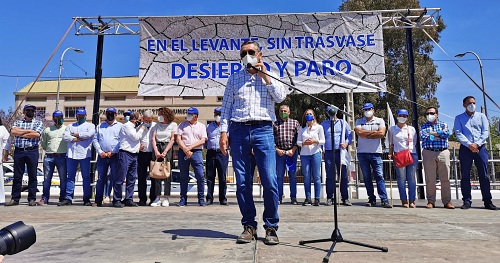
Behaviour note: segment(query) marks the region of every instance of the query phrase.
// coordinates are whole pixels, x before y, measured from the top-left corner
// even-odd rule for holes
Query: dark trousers
[[[113,179],[113,188],[114,190],[113,203],[120,201],[122,201],[122,186],[126,178],[126,194],[124,200],[127,201],[133,201],[133,198],[135,183],[137,179],[137,160],[138,154],[120,150],[118,154],[119,161],[118,162],[118,172],[116,178]]]
[[[227,169],[228,165],[229,155],[225,155],[219,150],[208,149],[206,156],[206,164],[207,186],[207,200],[214,200],[213,196],[215,181],[216,174],[218,175],[219,185],[219,201],[221,202],[226,200],[226,191],[227,187],[226,178]]]
[[[153,161],[152,152],[139,152],[138,157],[137,167],[138,185],[138,192],[139,200],[143,202],[147,202],[147,179],[149,175],[148,172],[148,168],[152,159]],[[150,201],[153,201],[156,197],[154,179],[151,179],[151,184],[149,196]]]
[[[36,200],[37,184],[37,168],[39,156],[38,148],[33,149],[24,151],[16,148],[14,154],[14,172],[11,197],[12,200],[19,202],[21,197],[22,185],[22,180],[26,167],[28,175],[28,201]]]
[[[103,195],[108,196],[110,194],[106,191],[105,186],[109,179],[108,174],[111,179],[116,177],[117,173],[118,165],[118,155],[116,154],[109,158],[102,158],[99,156],[97,161],[98,177],[96,186],[95,203],[102,203],[103,199]],[[110,171],[110,173],[107,172]]]
[[[490,190],[490,181],[488,173],[488,154],[485,145],[480,146],[478,153],[474,153],[470,151],[470,149],[462,145],[461,144],[459,151],[459,158],[461,169],[461,189],[464,203],[471,203],[471,191],[470,174],[473,161],[476,166],[482,195],[482,200],[486,206],[487,205],[492,203],[492,196]]]

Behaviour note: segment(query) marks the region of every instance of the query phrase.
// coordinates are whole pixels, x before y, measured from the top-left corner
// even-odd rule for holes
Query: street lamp
[[[78,53],[83,53],[83,50],[71,47],[67,47],[63,52],[60,59],[59,68],[58,82],[56,100],[56,108],[54,109],[58,110],[59,104],[60,86],[61,77],[62,71],[63,59],[65,54],[68,50],[72,50]]]
[[[472,54],[475,56],[479,63],[481,79],[482,90],[483,96],[484,112],[488,120],[489,120],[488,115],[486,103],[485,89],[483,72],[483,68],[482,63],[480,58],[475,52],[471,51],[466,52],[455,55],[455,57],[460,58],[466,55],[467,54]],[[490,131],[490,135],[488,139],[490,158],[492,160],[494,159],[493,155],[491,137],[491,129],[489,129]],[[493,182],[495,182],[495,171],[494,162],[492,162],[491,165],[491,169],[493,177]]]

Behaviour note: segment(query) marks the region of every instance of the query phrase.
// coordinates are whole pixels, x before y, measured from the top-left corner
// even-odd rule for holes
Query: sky
[[[336,12],[342,1],[302,0],[242,1],[219,0],[215,1],[190,1],[182,0],[152,1],[140,0],[100,1],[93,0],[81,1],[27,0],[21,1],[3,0],[0,12],[0,90],[0,109],[7,109],[14,106],[14,92],[30,83],[38,75],[76,16],[169,16],[202,15],[255,14],[286,13]],[[452,125],[454,116],[464,111],[461,100],[468,95],[475,96],[478,109],[483,105],[482,92],[453,64],[454,55],[468,51],[475,51],[482,60],[486,92],[495,100],[500,97],[500,90],[496,87],[500,80],[500,52],[498,48],[500,37],[494,21],[500,6],[500,1],[489,0],[476,2],[473,6],[469,0],[420,0],[422,7],[442,8],[441,14],[447,27],[441,34],[440,44],[448,55],[436,47],[431,55],[437,66],[437,73],[441,75],[442,79],[435,94],[440,104],[440,119]],[[84,53],[68,51],[64,56],[62,78],[81,78],[94,76],[97,40],[97,36],[75,36],[75,28],[73,27],[41,75],[43,80],[57,79],[61,54],[68,47],[83,49]],[[104,38],[103,77],[130,76],[137,76],[139,64],[139,36],[108,36]],[[477,59],[469,54],[456,61],[477,83],[481,83],[480,71]],[[500,110],[491,102],[487,101],[488,112],[490,116],[500,116]]]

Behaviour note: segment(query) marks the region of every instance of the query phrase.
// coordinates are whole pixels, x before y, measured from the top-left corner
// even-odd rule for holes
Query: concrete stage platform
[[[258,240],[248,244],[236,244],[235,239],[241,233],[240,214],[235,197],[230,198],[230,206],[213,205],[205,207],[198,207],[195,198],[189,198],[187,207],[142,207],[121,209],[110,207],[83,207],[81,201],[67,207],[48,206],[28,207],[24,193],[21,205],[14,207],[0,207],[0,228],[19,220],[34,227],[37,233],[37,242],[27,250],[5,258],[5,263],[30,262],[202,262],[321,262],[332,242],[299,245],[300,240],[329,238],[333,229],[333,206],[295,206],[285,203],[279,206],[280,224],[278,233],[281,243],[276,246],[267,246],[262,242],[265,232],[261,226],[263,206],[261,199],[255,198],[259,219]],[[468,210],[446,210],[438,201],[436,209],[425,209],[426,200],[417,201],[418,209],[402,208],[397,200],[393,209],[364,207],[365,200],[353,200],[353,207],[340,206],[338,210],[339,228],[344,238],[373,245],[388,247],[388,253],[344,243],[338,243],[329,262],[498,262],[500,255],[500,211],[483,210],[481,201],[474,199],[473,208]],[[462,202],[454,200],[454,204],[459,207]],[[500,200],[494,200],[495,205],[500,206]],[[170,201],[178,201],[177,197]]]

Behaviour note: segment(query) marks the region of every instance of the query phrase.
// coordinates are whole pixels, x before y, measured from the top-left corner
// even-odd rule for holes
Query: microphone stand
[[[299,245],[304,245],[310,243],[328,242],[329,241],[333,242],[327,254],[323,259],[323,262],[329,262],[329,259],[337,243],[341,243],[342,242],[364,247],[380,250],[384,252],[389,252],[387,247],[376,246],[359,242],[348,240],[343,238],[338,227],[337,195],[337,191],[336,187],[337,182],[336,177],[337,171],[335,163],[335,152],[334,145],[335,147],[334,117],[339,110],[348,116],[353,117],[348,113],[341,110],[338,107],[331,105],[315,96],[305,92],[299,89],[294,86],[284,82],[281,80],[259,69],[248,63],[247,65],[247,69],[251,68],[268,76],[276,80],[294,90],[300,93],[308,96],[330,107],[327,113],[330,118],[330,125],[332,148],[332,155],[333,175],[333,183],[334,187],[333,192],[334,225],[334,230],[329,238],[313,240],[303,240],[299,241]],[[342,164],[338,165],[341,167]]]

